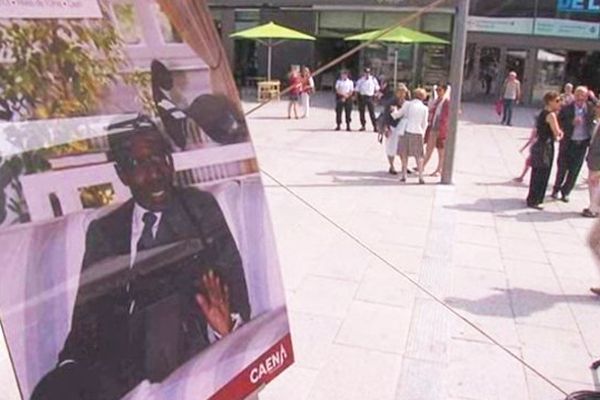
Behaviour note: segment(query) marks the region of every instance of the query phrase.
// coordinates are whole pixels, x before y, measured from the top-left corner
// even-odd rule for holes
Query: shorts
[[[429,129],[426,133],[424,141],[426,142],[424,143],[428,143],[432,135],[435,142],[435,147],[440,150],[444,149],[445,147],[445,143],[446,139],[440,137],[439,134],[439,130],[435,129]]]
[[[299,100],[299,94],[295,93],[290,93],[289,96],[289,100],[292,102],[298,102]]]

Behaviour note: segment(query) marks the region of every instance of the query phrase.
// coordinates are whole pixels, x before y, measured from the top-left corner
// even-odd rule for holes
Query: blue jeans
[[[511,125],[512,122],[513,108],[515,101],[516,100],[508,99],[504,99],[503,109],[503,113],[502,124],[506,123],[507,125]]]

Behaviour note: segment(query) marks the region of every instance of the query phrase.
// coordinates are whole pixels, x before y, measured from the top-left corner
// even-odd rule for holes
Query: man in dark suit
[[[131,191],[133,198],[109,214],[90,223],[86,237],[86,247],[71,328],[55,369],[45,376],[35,389],[32,400],[112,400],[121,398],[143,381],[160,382],[178,367],[193,357],[213,342],[230,333],[250,318],[250,308],[241,257],[219,206],[211,194],[193,189],[182,189],[174,186],[174,167],[168,144],[152,121],[146,117],[139,117],[134,120],[112,125],[109,129],[118,132],[109,136],[111,152],[119,178]],[[184,275],[184,270],[171,263],[149,269],[143,266],[144,257],[152,251],[162,253],[162,249],[185,241],[200,242],[197,263],[207,268],[191,270],[198,276]],[[111,260],[128,260],[119,278],[102,286],[97,282],[109,274]]]
[[[590,141],[594,122],[594,103],[590,100],[589,91],[586,87],[580,86],[575,91],[575,102],[562,108],[559,114],[559,123],[565,135],[560,144],[557,164],[558,168],[555,184],[552,193],[553,198],[557,199],[560,193],[562,197],[562,201],[569,202],[569,196],[574,187],[583,164]]]

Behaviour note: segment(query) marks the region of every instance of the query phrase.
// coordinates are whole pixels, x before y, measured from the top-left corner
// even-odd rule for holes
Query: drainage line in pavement
[[[400,269],[386,259],[361,240],[336,222],[286,185],[265,170],[261,168],[261,172],[307,207],[313,211],[361,247],[400,275],[433,300],[476,331],[502,350],[507,354],[559,392],[566,396],[570,395],[545,375],[505,346],[473,322],[451,307],[444,301]]]

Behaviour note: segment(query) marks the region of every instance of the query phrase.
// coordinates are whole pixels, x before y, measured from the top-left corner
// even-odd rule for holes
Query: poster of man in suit
[[[123,39],[123,16],[139,13],[132,26],[146,24],[144,2],[97,2],[103,16],[85,19],[85,10],[78,10],[77,17],[34,19],[0,23],[4,38],[28,31],[41,58],[69,60],[69,52],[100,30],[115,43],[101,44],[104,57],[93,61],[115,76],[107,81],[85,72],[85,60],[73,65],[58,62],[55,80],[62,88],[52,96],[19,86],[5,92],[8,117],[0,126],[0,143],[5,143],[3,161],[10,174],[4,193],[6,206],[19,217],[0,225],[0,240],[15,251],[0,254],[0,280],[13,283],[0,293],[0,321],[20,398],[38,400],[199,399],[244,399],[294,362],[284,297],[272,231],[254,151],[238,98],[227,82],[214,83],[216,77],[232,80],[228,70],[215,72],[206,63],[220,47],[207,32],[181,32],[184,39],[202,35],[207,41],[205,48],[177,43],[187,57],[132,60],[144,69],[124,72],[125,64],[107,65],[107,57],[119,57],[129,49]],[[157,1],[154,16],[176,21],[192,2],[182,1],[165,9]],[[195,72],[180,64],[192,53],[200,66]],[[195,7],[195,18],[210,18],[207,7]],[[19,73],[9,64],[0,76],[9,84],[9,75]],[[94,100],[80,91],[102,86]],[[60,36],[56,38],[35,35],[46,30]],[[14,64],[37,61],[15,59]],[[60,42],[64,47],[43,46]],[[88,57],[100,57],[89,49]],[[123,3],[134,6],[123,11]]]

